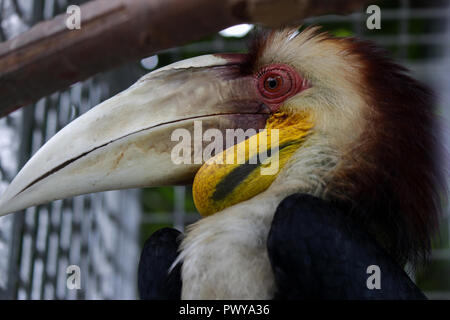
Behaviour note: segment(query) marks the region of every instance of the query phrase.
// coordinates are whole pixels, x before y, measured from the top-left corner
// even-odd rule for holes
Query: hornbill
[[[430,251],[430,237],[437,227],[440,204],[439,194],[441,179],[438,163],[439,144],[435,136],[431,93],[372,43],[352,38],[336,38],[314,26],[299,32],[296,27],[259,34],[251,44],[248,54],[214,54],[188,59],[151,72],[125,91],[102,103],[69,124],[45,144],[22,169],[0,199],[0,214],[10,213],[31,206],[75,195],[113,189],[193,183],[193,195],[197,209],[205,217],[190,226],[184,236],[171,229],[163,229],[153,235],[145,245],[140,262],[139,285],[142,298],[226,299],[317,298],[392,298],[419,299],[425,297],[402,270],[406,262],[419,263]],[[211,128],[224,134],[230,129],[249,130],[255,134],[230,144],[225,151],[210,149],[209,160],[177,163],[170,156],[180,140],[172,141],[174,129],[184,129],[194,134],[195,121],[201,121],[204,130]],[[367,285],[367,267],[377,265],[381,273],[381,288],[370,289]],[[245,145],[244,161],[223,162],[227,151]],[[277,132],[278,138],[263,145],[262,135]],[[262,174],[262,169],[268,169],[272,162],[279,166],[274,174]],[[189,156],[198,156],[198,144],[189,145]],[[264,152],[267,161],[250,162]]]

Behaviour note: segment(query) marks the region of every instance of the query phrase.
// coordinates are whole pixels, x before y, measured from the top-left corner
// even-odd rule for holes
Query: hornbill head
[[[433,135],[432,95],[427,89],[407,75],[406,70],[391,61],[386,54],[370,43],[350,38],[335,38],[314,28],[309,28],[300,33],[294,28],[259,35],[251,46],[248,54],[220,54],[203,56],[175,63],[146,75],[130,88],[100,104],[65,127],[42,147],[21,170],[0,199],[0,214],[5,214],[54,200],[81,194],[116,189],[194,183],[193,190],[196,206],[201,214],[209,216],[262,194],[275,193],[280,199],[297,192],[311,194],[336,204],[366,227],[398,261],[403,262],[425,254],[429,248],[430,235],[436,226],[439,207],[439,172],[437,164],[437,141]],[[194,121],[201,121],[203,130],[213,128],[225,134],[227,129],[255,129],[254,134],[244,141],[235,141],[229,148],[244,145],[248,147],[242,162],[194,161],[200,149],[195,140],[189,148],[192,164],[176,163],[170,157],[180,138],[173,139],[174,130],[183,128],[194,134]],[[262,174],[260,169],[270,169],[271,161],[250,163],[251,159],[267,150],[268,158],[278,165],[273,174]],[[269,133],[278,128],[278,139],[261,146],[261,135]],[[210,152],[211,161],[227,157],[225,152]],[[211,138],[200,137],[204,147],[210,144]]]

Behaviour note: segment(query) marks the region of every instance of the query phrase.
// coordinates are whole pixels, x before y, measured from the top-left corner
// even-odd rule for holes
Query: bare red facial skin
[[[298,72],[288,65],[280,64],[272,64],[261,69],[255,74],[256,86],[263,102],[270,108],[272,112],[276,112],[284,101],[309,87],[308,82],[299,75]]]
[[[254,66],[249,59],[249,54],[215,54],[214,56],[227,60],[223,66],[217,66],[217,68],[224,68],[221,76],[227,79],[229,78],[234,79],[238,77],[246,77],[254,81],[257,101],[259,101],[266,111],[276,112],[287,99],[306,89],[310,88],[308,81],[301,76],[293,67],[285,64],[273,64],[265,66],[255,73],[253,71]]]

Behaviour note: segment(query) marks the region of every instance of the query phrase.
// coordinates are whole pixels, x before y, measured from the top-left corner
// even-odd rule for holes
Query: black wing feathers
[[[278,289],[276,299],[425,299],[425,297],[403,270],[362,228],[351,221],[329,203],[323,200],[307,195],[296,194],[288,197],[280,204],[276,212],[268,240],[268,250]],[[366,274],[367,268],[370,264],[379,266],[381,275],[381,289],[375,289],[369,290],[366,283],[371,274]]]
[[[138,286],[140,298],[144,300],[177,300],[181,299],[181,264],[178,264],[169,274],[168,271],[178,254],[178,248],[181,241],[180,232],[174,229],[165,228],[155,232],[145,243],[140,259],[138,273]]]

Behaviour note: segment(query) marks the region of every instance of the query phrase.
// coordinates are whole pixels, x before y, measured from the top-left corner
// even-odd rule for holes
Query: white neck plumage
[[[183,241],[180,255],[177,261],[182,261],[182,299],[272,299],[275,292],[275,285],[274,278],[268,257],[266,244],[273,217],[277,207],[282,200],[289,195],[298,192],[306,193],[321,196],[325,185],[324,176],[336,163],[335,157],[327,152],[318,152],[317,147],[309,147],[305,146],[294,155],[289,163],[279,174],[277,178],[267,190],[254,197],[201,220],[189,227],[186,237]],[[329,168],[324,168],[324,159],[330,163]]]

